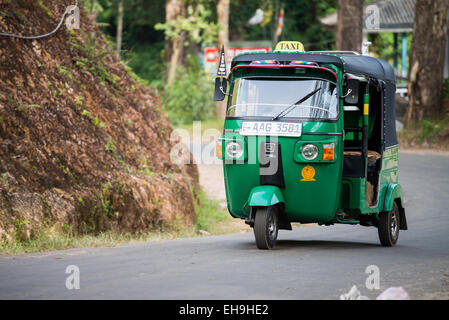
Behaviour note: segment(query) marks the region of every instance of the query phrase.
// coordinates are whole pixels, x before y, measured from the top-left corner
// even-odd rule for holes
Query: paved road
[[[378,245],[377,229],[358,226],[301,227],[290,232],[281,230],[278,244],[275,250],[269,251],[256,250],[252,233],[134,244],[113,248],[87,249],[75,249],[45,254],[0,257],[0,299],[36,298],[65,299],[117,298],[134,299],[336,299],[356,284],[363,294],[373,299],[383,290],[391,286],[403,286],[413,298],[436,299],[449,299],[449,156],[400,153],[400,179],[405,192],[409,230],[401,233],[398,245],[393,248],[383,248]],[[365,288],[366,266],[375,264],[380,268],[380,290],[371,291]],[[77,265],[80,269],[80,290],[67,290],[65,286],[66,277],[65,270],[68,265]]]

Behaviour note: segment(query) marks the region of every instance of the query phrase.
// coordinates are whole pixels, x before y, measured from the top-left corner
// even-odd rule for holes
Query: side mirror
[[[214,97],[214,101],[223,101],[225,98],[227,90],[227,79],[222,77],[217,77],[215,80],[215,86]]]
[[[358,104],[359,100],[360,82],[358,79],[348,79],[346,80],[346,84],[344,87],[345,90],[344,93],[345,94],[344,99],[345,104],[355,105]]]

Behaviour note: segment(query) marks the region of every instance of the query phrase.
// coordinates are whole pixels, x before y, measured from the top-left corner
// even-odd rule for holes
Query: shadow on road
[[[328,250],[345,249],[343,250],[352,249],[381,248],[380,244],[374,243],[351,242],[347,241],[335,241],[313,240],[278,240],[274,249],[284,250],[295,249],[311,249]],[[236,245],[236,249],[257,249],[255,242],[241,242]]]
[[[380,247],[380,244],[368,243],[357,242],[341,241],[335,241],[313,240],[278,240],[276,243],[276,247],[283,248],[281,249],[296,248],[301,247],[305,248],[326,249],[349,249],[353,248]]]

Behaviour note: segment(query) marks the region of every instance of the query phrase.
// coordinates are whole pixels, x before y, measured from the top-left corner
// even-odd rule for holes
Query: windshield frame
[[[334,81],[329,80],[324,77],[310,76],[290,76],[286,75],[272,76],[264,76],[266,75],[258,76],[256,75],[239,77],[232,74],[230,78],[231,82],[228,101],[227,100],[226,115],[225,120],[256,120],[283,121],[299,121],[322,122],[329,122],[334,123],[340,120],[340,116],[341,110],[340,88],[338,78]],[[335,85],[337,89],[337,99],[338,103],[337,110],[337,115],[334,119],[311,118],[286,116],[273,120],[271,116],[228,116],[228,112],[231,106],[235,83],[237,79],[290,79],[311,80],[315,80],[326,81],[331,83]]]

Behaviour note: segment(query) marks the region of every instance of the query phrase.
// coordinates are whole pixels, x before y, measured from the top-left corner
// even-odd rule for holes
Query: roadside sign
[[[271,46],[269,41],[265,41],[261,42],[255,42],[254,44],[250,42],[234,43],[231,42],[225,53],[227,70],[226,69],[226,74],[228,74],[232,59],[237,55],[246,53],[257,52],[263,52],[265,53],[271,51]],[[220,54],[218,48],[214,47],[205,47],[204,50],[204,68],[211,76],[213,78],[217,76],[217,67],[219,62]]]

